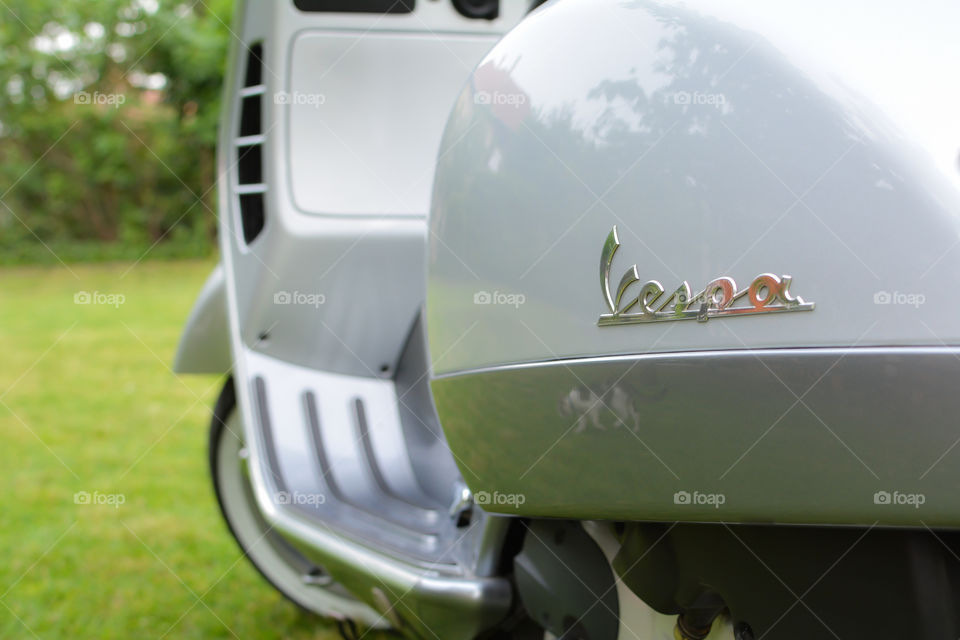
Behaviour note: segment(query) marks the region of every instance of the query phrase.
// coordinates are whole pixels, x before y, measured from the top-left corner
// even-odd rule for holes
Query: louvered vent
[[[239,130],[235,142],[237,153],[237,193],[239,197],[240,216],[244,239],[247,244],[251,243],[263,229],[265,218],[265,210],[264,203],[266,186],[263,179],[263,146],[264,140],[262,118],[265,87],[263,80],[262,43],[249,46],[244,85],[240,92],[240,113]]]

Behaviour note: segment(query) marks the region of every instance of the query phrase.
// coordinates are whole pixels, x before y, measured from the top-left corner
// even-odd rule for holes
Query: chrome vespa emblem
[[[625,296],[627,289],[640,280],[637,266],[633,265],[623,274],[615,291],[611,287],[610,275],[613,258],[620,244],[615,225],[604,242],[600,264],[600,280],[605,301],[610,312],[600,315],[598,326],[674,321],[695,319],[703,323],[714,317],[749,315],[814,310],[815,302],[808,303],[798,296],[794,297],[788,292],[793,279],[787,275],[778,276],[768,273],[759,274],[746,289],[739,290],[734,280],[726,276],[717,278],[709,283],[698,293],[692,296],[689,284],[685,281],[675,290],[667,295],[663,286],[656,280],[649,280],[641,286],[637,295],[632,297]],[[749,306],[733,307],[746,296]]]

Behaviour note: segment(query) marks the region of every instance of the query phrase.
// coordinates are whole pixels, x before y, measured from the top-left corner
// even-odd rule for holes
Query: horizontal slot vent
[[[255,43],[249,47],[246,63],[244,86],[239,93],[239,129],[234,140],[237,156],[237,177],[240,218],[244,240],[249,245],[262,231],[266,222],[265,199],[266,186],[264,182],[263,149],[265,138],[263,134],[263,101],[266,90],[263,80],[263,43]]]

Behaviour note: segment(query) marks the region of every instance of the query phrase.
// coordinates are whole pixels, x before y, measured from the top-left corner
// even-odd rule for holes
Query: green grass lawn
[[[0,466],[3,476],[0,547],[0,637],[165,638],[338,638],[331,624],[302,612],[271,589],[241,555],[220,517],[208,478],[206,444],[209,411],[223,381],[210,376],[177,378],[170,370],[177,339],[194,299],[214,263],[207,261],[165,262],[0,269]],[[119,506],[74,504],[75,492],[122,494],[124,502]],[[79,291],[124,295],[123,305],[75,304],[74,297]]]

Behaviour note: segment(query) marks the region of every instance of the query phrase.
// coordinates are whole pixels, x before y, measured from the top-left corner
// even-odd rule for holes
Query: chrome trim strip
[[[270,501],[268,496],[261,496],[258,501],[268,522],[294,541],[306,554],[328,570],[335,580],[393,620],[395,612],[400,618],[401,624],[417,636],[455,640],[470,640],[502,618],[510,608],[512,590],[507,580],[497,577],[458,576],[441,573],[442,566],[416,567],[359,544],[312,520],[308,521],[289,510],[282,510]]]
[[[588,356],[517,363],[509,363],[447,372],[432,376],[433,381],[494,372],[540,368],[550,365],[561,366],[600,363],[614,363],[620,361],[671,359],[700,358],[747,354],[762,357],[801,355],[845,356],[854,353],[869,355],[896,355],[909,352],[915,355],[935,355],[948,353],[960,359],[960,346],[948,346],[941,347],[826,347],[742,349],[706,350],[607,355],[603,356]]]

